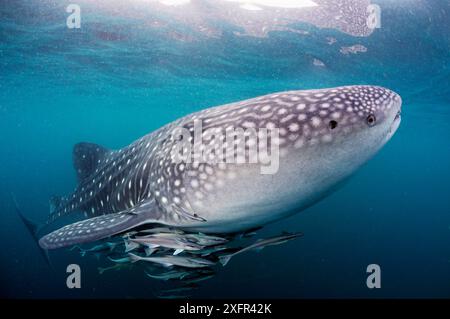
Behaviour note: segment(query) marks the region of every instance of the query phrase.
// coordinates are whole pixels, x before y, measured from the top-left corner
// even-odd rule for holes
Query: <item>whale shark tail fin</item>
[[[15,198],[14,194],[11,194],[12,200],[17,214],[33,238],[40,253],[44,259],[47,265],[52,269],[53,269],[53,265],[51,263],[48,253],[48,251],[41,248],[38,243],[39,241],[38,234],[42,227],[38,224],[25,217],[21,211],[17,202]]]
[[[79,182],[90,176],[95,170],[106,156],[110,153],[110,150],[104,147],[97,144],[92,143],[80,142],[82,143],[75,144],[73,148],[73,164],[76,171],[77,177]]]

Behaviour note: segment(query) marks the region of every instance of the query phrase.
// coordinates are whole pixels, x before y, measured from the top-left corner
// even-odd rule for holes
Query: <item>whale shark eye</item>
[[[372,114],[371,114],[367,117],[366,121],[369,126],[374,126],[376,122],[376,117]]]
[[[335,120],[331,120],[329,123],[329,128],[332,129],[332,130],[336,128],[338,124]]]

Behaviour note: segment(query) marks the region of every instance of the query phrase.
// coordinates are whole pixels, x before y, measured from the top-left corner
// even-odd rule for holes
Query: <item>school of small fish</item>
[[[114,236],[103,242],[89,247],[79,245],[73,246],[70,250],[77,250],[83,256],[92,255],[98,258],[103,258],[110,264],[104,267],[98,267],[99,275],[111,270],[131,269],[137,266],[143,266],[145,275],[151,279],[174,282],[180,286],[162,291],[157,297],[167,299],[187,293],[193,289],[198,287],[198,283],[213,278],[219,267],[227,265],[231,258],[239,254],[250,251],[259,251],[268,246],[279,245],[301,236],[303,233],[290,233],[284,232],[280,235],[268,238],[255,240],[251,239],[257,234],[254,230],[243,233],[224,236],[218,236],[200,233],[185,232],[177,229],[162,227],[134,230],[118,236]]]

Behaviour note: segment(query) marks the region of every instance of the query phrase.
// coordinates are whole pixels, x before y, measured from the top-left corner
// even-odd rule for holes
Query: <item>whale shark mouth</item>
[[[394,134],[398,128],[400,124],[401,120],[401,110],[399,110],[396,114],[393,121],[392,122],[387,133],[387,140],[389,140]]]

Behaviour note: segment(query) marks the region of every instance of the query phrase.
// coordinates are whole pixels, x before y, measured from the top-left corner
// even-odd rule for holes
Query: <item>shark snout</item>
[[[398,109],[399,113],[401,111],[402,101],[402,100],[401,96],[397,93],[393,91],[391,91],[392,96],[392,100],[394,104],[394,107]]]
[[[375,93],[374,95],[372,91],[369,95],[375,97],[375,109],[372,105],[368,105],[368,108],[371,109],[374,114],[382,118],[389,124],[400,120],[401,118],[402,99],[399,94],[389,89],[381,87],[375,87],[373,89]]]
[[[392,91],[391,91],[393,96],[392,99],[393,106],[393,110],[395,114],[394,119],[394,121],[398,121],[401,119],[402,103],[402,99],[400,95]]]
[[[390,104],[386,111],[386,115],[388,123],[388,132],[387,136],[389,140],[394,134],[400,126],[402,109],[402,99],[400,95],[392,91],[390,91],[390,95],[391,99]]]

